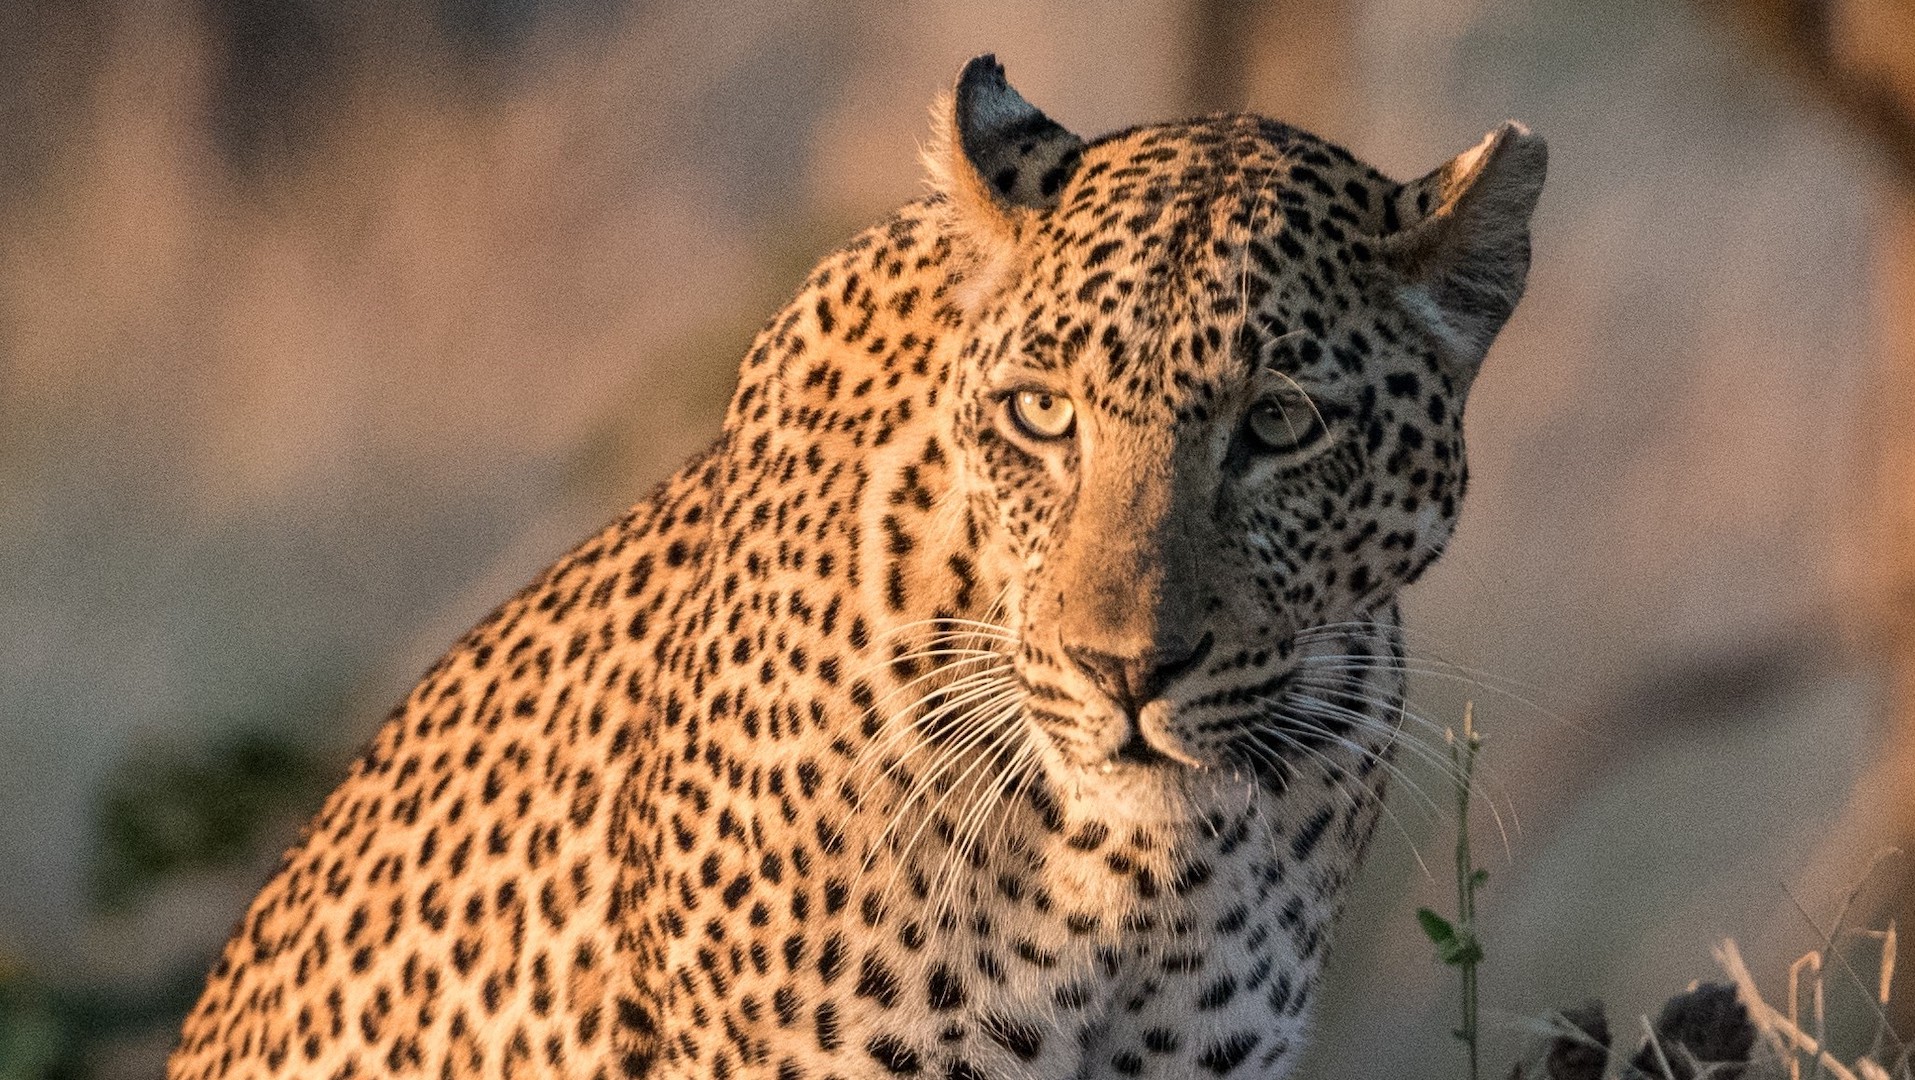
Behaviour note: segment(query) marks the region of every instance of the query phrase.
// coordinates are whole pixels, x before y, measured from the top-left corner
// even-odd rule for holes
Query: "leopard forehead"
[[[1081,404],[1147,423],[1166,423],[1264,365],[1293,377],[1301,371],[1333,381],[1359,371],[1376,331],[1363,323],[1382,320],[1391,334],[1387,276],[1376,272],[1378,238],[1399,228],[1391,181],[1341,149],[1289,126],[1254,116],[1232,116],[1134,129],[1090,143],[1052,209],[1030,224],[994,269],[1006,284],[979,307],[960,385],[984,385],[1050,375],[1082,396]],[[1332,329],[1344,328],[1342,370],[1310,371]],[[1276,357],[1270,353],[1288,338],[1308,338]]]

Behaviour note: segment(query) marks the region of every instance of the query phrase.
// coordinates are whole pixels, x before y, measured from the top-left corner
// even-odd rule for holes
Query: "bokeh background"
[[[1915,13],[1909,0],[1141,0],[1048,4],[977,0],[72,0],[0,5],[0,1077],[153,1076],[210,956],[289,837],[415,675],[465,627],[713,436],[744,343],[820,253],[922,188],[916,157],[932,100],[970,54],[995,50],[1024,94],[1081,134],[1216,109],[1252,109],[1312,128],[1398,176],[1418,175],[1515,116],[1552,141],[1530,292],[1478,381],[1469,418],[1476,485],[1451,553],[1409,598],[1417,654],[1449,675],[1418,684],[1421,711],[1453,724],[1469,699],[1488,740],[1475,837],[1493,877],[1481,899],[1489,1062],[1512,1059],[1527,1019],[1596,995],[1630,1018],[1713,968],[1710,945],[1732,935],[1771,989],[1856,890],[1853,924],[1914,917],[1907,863],[1874,855],[1915,835]],[[1445,783],[1422,771],[1432,808],[1401,788],[1342,938],[1310,1076],[1457,1076],[1453,973],[1433,960],[1410,912],[1451,903]]]

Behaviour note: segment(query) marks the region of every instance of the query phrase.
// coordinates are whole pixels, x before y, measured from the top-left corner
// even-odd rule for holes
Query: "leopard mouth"
[[[1179,737],[1172,733],[1170,722],[1174,707],[1167,701],[1160,699],[1148,703],[1128,726],[1126,737],[1100,765],[1100,771],[1111,772],[1120,767],[1135,767],[1159,769],[1203,769],[1207,764],[1192,752]]]
[[[1115,750],[1105,764],[1107,770],[1115,764],[1155,767],[1173,766],[1179,763],[1163,751],[1152,745],[1139,730],[1133,729],[1127,740]]]
[[[1295,648],[1307,642],[1318,651],[1365,653],[1327,626],[1298,634],[1282,651],[1281,666],[1254,674],[1251,681],[1195,687],[1191,697],[1171,692],[1153,698],[1136,710],[1094,699],[1089,703],[1049,682],[1024,682],[1027,714],[1052,737],[1058,749],[1082,771],[1105,776],[1165,777],[1212,771],[1249,771],[1277,782],[1347,740],[1359,705],[1331,674],[1321,687],[1322,672],[1313,670],[1309,648]],[[1058,733],[1078,729],[1090,719],[1117,729],[1089,756]],[[1350,715],[1351,719],[1313,715],[1327,710]],[[1387,651],[1377,656],[1387,667]]]

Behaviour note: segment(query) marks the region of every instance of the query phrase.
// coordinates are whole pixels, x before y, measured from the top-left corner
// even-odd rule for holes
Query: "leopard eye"
[[[1007,399],[1007,409],[1012,421],[1022,433],[1034,439],[1047,441],[1061,439],[1071,434],[1074,428],[1075,410],[1073,402],[1068,397],[1041,390],[1017,391]]]
[[[1252,407],[1244,422],[1250,445],[1258,451],[1270,453],[1294,453],[1314,446],[1327,432],[1318,411],[1309,401],[1293,399],[1283,400],[1266,400]]]

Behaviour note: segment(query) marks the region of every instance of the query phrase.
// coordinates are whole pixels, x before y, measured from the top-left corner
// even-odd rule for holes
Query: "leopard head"
[[[948,439],[987,575],[1006,584],[993,620],[1006,630],[1017,684],[1049,773],[1069,786],[1162,792],[1203,771],[1248,770],[1276,780],[1326,740],[1348,737],[1360,708],[1335,699],[1358,657],[1389,655],[1397,594],[1444,550],[1467,482],[1462,419],[1468,390],[1488,347],[1522,295],[1529,261],[1529,221],[1545,175],[1545,143],[1513,123],[1417,181],[1395,183],[1329,142],[1256,116],[1219,116],[1081,140],[1028,104],[987,56],[964,69],[931,157],[947,233],[969,258],[959,294],[967,319],[949,381]]]

